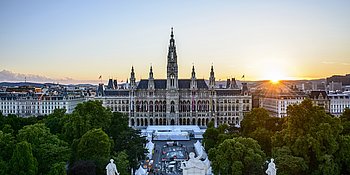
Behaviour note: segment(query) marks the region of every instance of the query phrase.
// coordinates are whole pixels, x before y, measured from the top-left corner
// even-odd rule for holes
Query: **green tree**
[[[339,164],[340,168],[341,174],[350,174],[350,136],[348,135],[344,136],[340,136],[339,143],[339,149],[335,156],[337,159],[337,163]]]
[[[127,151],[122,151],[120,152],[119,152],[117,156],[116,161],[117,168],[118,170],[121,175],[128,175],[130,171],[129,170],[130,165],[129,164],[128,156],[126,152]]]
[[[208,127],[203,135],[203,139],[204,147],[207,152],[212,148],[213,148],[217,145],[219,132],[218,129],[217,129],[213,127]]]
[[[212,166],[215,174],[220,174],[224,175],[233,174],[237,175],[246,174],[252,174],[250,175],[258,174],[262,174],[263,170],[262,166],[265,160],[265,153],[262,151],[260,146],[256,140],[249,138],[237,137],[239,138],[228,139],[222,142],[217,148],[213,148],[209,150],[209,158],[212,162]]]
[[[285,146],[281,148],[275,148],[277,149],[273,151],[273,155],[272,155],[275,159],[276,166],[278,170],[278,174],[281,175],[305,175],[307,174],[308,166],[305,161],[302,157],[297,157],[292,155],[291,150],[287,147]]]
[[[308,170],[307,174],[327,174],[331,172],[334,174],[339,174],[340,167],[336,162],[335,154],[339,149],[339,136],[342,130],[340,120],[329,115],[323,109],[313,105],[311,100],[304,100],[301,104],[289,106],[287,110],[288,117],[286,119],[286,123],[282,131],[276,133],[271,140],[274,147],[280,147],[287,146],[291,151],[291,155],[297,157],[302,157],[308,165]]]
[[[50,132],[57,135],[63,133],[63,128],[65,121],[66,117],[65,119],[66,113],[66,109],[55,109],[53,113],[49,114],[44,120],[45,125],[49,128],[50,128]]]
[[[101,129],[93,129],[85,133],[80,140],[80,141],[77,147],[77,152],[78,160],[89,160],[94,161],[97,166],[97,173],[101,175],[104,171],[105,166],[108,161],[110,157],[111,143],[111,141],[106,133],[100,128]]]
[[[236,133],[237,130],[233,127],[226,124],[219,125],[217,128],[214,128],[214,126],[213,122],[209,122],[209,125],[206,131],[203,135],[204,149],[208,152],[210,149],[215,147],[224,141],[224,140],[239,136],[240,135]]]
[[[343,129],[342,134],[345,135],[350,135],[350,109],[348,108],[346,108],[343,113],[340,117],[343,127]]]
[[[66,162],[58,162],[60,163],[56,163],[52,165],[48,174],[49,175],[66,175],[66,170],[65,165],[66,167]]]
[[[276,117],[271,117],[268,112],[267,110],[261,108],[257,108],[255,109],[254,109],[245,116],[241,123],[241,127],[242,135],[246,137],[250,137],[258,141],[265,153],[266,153],[271,156],[271,148],[272,150],[271,142],[271,138],[276,131],[281,130],[281,126],[282,124],[281,119],[280,119]]]
[[[65,162],[69,161],[70,152],[67,143],[61,140],[55,135],[51,134],[48,127],[41,123],[30,125],[26,126],[18,132],[18,136],[17,137],[19,141],[26,141],[33,146],[33,154],[36,158],[38,162],[38,169],[40,174],[48,174],[53,166],[58,163]]]
[[[66,115],[63,128],[65,137],[70,144],[72,143],[74,139],[78,139],[82,137],[86,132],[92,129],[102,128],[106,132],[109,127],[111,122],[112,112],[108,109],[104,108],[101,101],[89,101],[82,103],[78,104],[72,114],[68,115]]]
[[[113,152],[118,153],[122,151],[126,151],[128,158],[131,167],[136,168],[138,164],[138,160],[143,160],[145,157],[145,153],[144,144],[146,144],[146,141],[144,137],[140,137],[140,131],[129,127],[128,124],[128,116],[118,112],[114,112],[112,117],[111,120],[110,126],[107,133],[113,139],[114,143],[113,148]]]
[[[12,135],[11,133],[5,133],[0,130],[0,160],[7,161],[9,161],[12,155],[15,144],[15,139]]]
[[[35,158],[32,153],[32,149],[30,144],[26,141],[22,141],[22,142],[17,143],[15,148],[11,159],[9,163],[9,168],[8,172],[9,174],[18,175],[36,175],[37,171],[37,162]]]

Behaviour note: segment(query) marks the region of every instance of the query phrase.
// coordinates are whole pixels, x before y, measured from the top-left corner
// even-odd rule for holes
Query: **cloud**
[[[57,78],[52,78],[44,76],[32,74],[27,74],[17,73],[7,70],[3,70],[1,71],[0,72],[0,82],[22,82],[26,80],[28,82],[50,83],[54,83],[52,82],[59,83],[72,84],[87,83],[98,84],[98,81],[96,80],[76,80],[72,78],[68,77],[62,78],[55,79]]]
[[[341,62],[327,61],[323,61],[320,63],[325,64],[333,64],[340,65],[349,66],[350,64],[350,63],[345,62]]]

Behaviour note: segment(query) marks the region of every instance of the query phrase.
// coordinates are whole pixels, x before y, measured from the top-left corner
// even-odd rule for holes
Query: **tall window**
[[[170,77],[170,81],[171,87],[174,87],[174,85],[175,79],[174,81],[175,77],[174,74],[171,74]]]
[[[175,105],[174,101],[171,101],[171,112],[170,110],[171,113],[175,113]]]

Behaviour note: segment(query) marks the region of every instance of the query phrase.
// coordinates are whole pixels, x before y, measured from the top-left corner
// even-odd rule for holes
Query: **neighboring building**
[[[327,94],[326,91],[311,91],[309,95],[309,97],[312,101],[314,105],[324,108],[326,112],[330,112],[330,99],[329,99]]]
[[[350,94],[348,93],[342,93],[338,94],[328,94],[328,96],[330,100],[330,113],[336,116],[339,116],[344,112],[345,108],[350,108]]]
[[[261,107],[269,111],[272,116],[279,117],[283,117],[287,116],[287,106],[295,104],[299,104],[308,97],[307,96],[306,94],[300,91],[296,91],[295,89],[291,89],[290,91],[286,92],[272,93],[274,94],[264,95],[260,100],[260,107]]]
[[[242,88],[238,88],[235,78],[227,82],[226,88],[217,88],[215,84],[215,79],[213,65],[211,69],[208,83],[203,79],[197,79],[194,65],[192,68],[192,72],[189,79],[178,79],[178,69],[177,56],[174,36],[172,30],[167,60],[167,75],[166,79],[155,79],[153,76],[153,70],[150,66],[149,79],[141,79],[137,84],[134,68],[131,69],[130,83],[126,84],[125,88],[113,88],[113,81],[110,80],[106,89],[103,84],[100,84],[95,99],[103,101],[103,105],[110,108],[112,111],[116,111],[128,114],[129,118],[129,125],[136,127],[145,127],[151,125],[191,125],[206,126],[209,121],[214,121],[215,125],[224,123],[238,125],[246,112],[250,111],[252,107],[252,101],[251,96],[248,92],[247,83],[242,83]]]
[[[0,110],[3,115],[13,114],[24,117],[27,116],[38,116],[51,114],[55,109],[66,109],[66,113],[71,113],[74,109],[78,103],[85,101],[85,98],[79,95],[50,95],[42,93],[20,92],[2,92],[0,95]]]

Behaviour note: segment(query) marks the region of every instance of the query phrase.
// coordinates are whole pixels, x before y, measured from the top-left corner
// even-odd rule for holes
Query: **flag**
[[[102,75],[101,76],[100,74],[99,79],[102,79]]]

